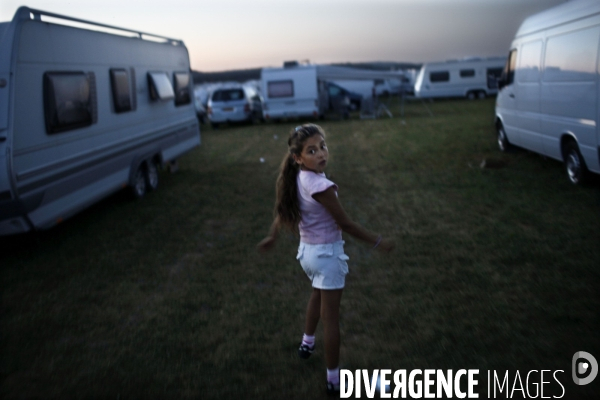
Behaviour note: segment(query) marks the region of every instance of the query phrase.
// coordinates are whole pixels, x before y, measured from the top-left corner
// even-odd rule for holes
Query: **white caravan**
[[[568,2],[527,18],[520,27],[511,46],[508,60],[499,84],[501,88],[496,101],[496,122],[498,143],[501,150],[505,152],[510,145],[515,145],[564,162],[570,181],[575,184],[581,183],[588,170],[600,174],[600,135],[598,124],[600,99],[599,94],[600,83],[598,67],[598,50],[600,42],[600,3],[596,0],[581,0]]]
[[[495,57],[491,58],[472,58],[434,63],[427,63],[422,66],[417,76],[414,87],[415,97],[426,98],[465,97],[470,99],[483,98],[497,93],[497,79],[501,74],[506,61],[506,57]]]
[[[266,120],[296,117],[319,117],[323,116],[327,104],[326,93],[323,82],[318,81],[316,65],[293,65],[285,68],[263,68],[261,72],[261,90],[264,100],[263,115]]]
[[[14,234],[32,230],[49,228],[123,187],[130,186],[138,197],[158,185],[157,167],[171,162],[200,143],[199,127],[192,100],[192,82],[187,49],[181,41],[20,7],[11,22],[0,23],[0,235]],[[71,26],[75,22],[90,29]],[[46,21],[49,16],[55,23]]]

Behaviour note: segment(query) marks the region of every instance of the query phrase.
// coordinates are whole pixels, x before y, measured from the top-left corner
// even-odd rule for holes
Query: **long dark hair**
[[[318,134],[324,138],[325,134],[322,128],[315,124],[304,124],[293,129],[290,133],[288,140],[288,152],[281,163],[276,185],[276,194],[275,213],[279,218],[282,225],[288,228],[293,232],[298,233],[298,225],[301,219],[300,209],[298,197],[297,179],[297,175],[299,171],[299,166],[294,159],[294,155],[299,156],[302,152],[306,140],[311,137]]]

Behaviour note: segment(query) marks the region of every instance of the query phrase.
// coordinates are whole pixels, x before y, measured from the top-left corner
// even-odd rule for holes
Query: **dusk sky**
[[[312,63],[381,61],[410,62],[417,63],[475,56],[504,56],[519,25],[528,16],[566,1],[563,0],[247,0],[43,0],[0,0],[0,22],[10,21],[20,5],[79,18],[184,40],[189,51],[192,69],[205,72],[281,65],[286,60],[308,60]]]

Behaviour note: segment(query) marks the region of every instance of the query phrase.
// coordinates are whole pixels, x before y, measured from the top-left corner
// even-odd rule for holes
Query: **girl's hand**
[[[395,246],[394,242],[389,239],[382,239],[378,246],[377,245],[376,249],[382,252],[388,253],[392,251],[393,250]]]
[[[271,250],[274,246],[276,241],[275,237],[271,236],[268,236],[262,240],[257,246],[257,249],[261,252],[265,252]]]

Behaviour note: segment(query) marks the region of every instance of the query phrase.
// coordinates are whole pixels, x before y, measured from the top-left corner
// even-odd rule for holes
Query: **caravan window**
[[[473,69],[468,69],[466,70],[460,70],[460,76],[461,78],[465,78],[474,77],[475,75],[475,70]]]
[[[430,82],[434,83],[441,82],[448,82],[450,78],[449,73],[448,71],[439,71],[435,72],[431,72],[430,75]]]
[[[569,81],[591,81],[595,80],[596,63],[598,44],[598,39],[600,32],[600,27],[594,27],[552,37],[547,40],[545,59],[544,81],[566,82]]]
[[[189,72],[174,72],[175,100],[175,105],[178,106],[188,104],[191,102],[190,89],[190,76]]]
[[[175,97],[173,89],[170,80],[165,72],[149,72],[147,76],[148,76],[148,81],[150,97],[153,100],[170,100]]]
[[[274,81],[268,82],[267,89],[267,96],[270,98],[294,97],[294,86],[292,80],[286,80],[284,81]]]
[[[132,105],[129,75],[126,69],[118,69],[110,69],[110,75],[114,107],[116,114],[133,110]]]
[[[94,122],[93,117],[93,77],[83,72],[45,72],[43,80],[44,102],[45,120],[47,133],[51,134],[79,128],[91,125]]]

